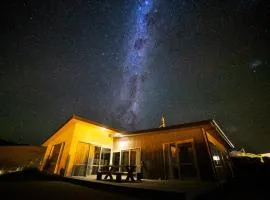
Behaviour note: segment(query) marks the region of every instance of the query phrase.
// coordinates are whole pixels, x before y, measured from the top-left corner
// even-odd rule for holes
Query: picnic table
[[[128,166],[124,166],[127,171],[127,174],[126,181],[129,181],[129,178],[131,181],[135,181],[134,176],[134,172],[136,168],[136,166],[132,165],[126,165]]]
[[[122,175],[127,175],[125,180],[128,181],[135,181],[134,176],[137,174],[134,172],[136,168],[136,165],[106,165],[108,166],[103,166],[101,170],[97,173],[97,180],[102,180],[102,175],[105,175],[104,180],[108,180],[106,179],[110,178],[110,180],[113,180],[113,176],[111,175],[116,175],[116,180],[117,182],[121,182],[122,180]],[[118,170],[119,168],[123,168],[127,171],[125,172],[119,172]],[[139,180],[138,177],[137,180]],[[136,176],[139,177],[141,176]]]

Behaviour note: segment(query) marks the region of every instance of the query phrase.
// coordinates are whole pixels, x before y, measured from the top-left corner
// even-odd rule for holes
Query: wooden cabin
[[[129,165],[136,165],[136,172],[142,173],[144,179],[179,180],[224,181],[232,176],[232,169],[228,150],[234,148],[233,144],[229,140],[214,120],[208,120],[165,127],[131,132],[125,132],[107,127],[101,124],[76,116],[73,116],[42,144],[46,147],[46,152],[42,164],[41,169],[48,172],[68,176],[88,176],[95,175],[103,166],[110,165],[120,166]],[[123,168],[119,167],[117,170],[121,171]]]

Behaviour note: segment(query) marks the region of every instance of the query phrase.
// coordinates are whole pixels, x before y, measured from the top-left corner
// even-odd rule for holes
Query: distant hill
[[[0,139],[0,146],[11,146],[15,145],[13,146],[18,145],[29,145],[27,144],[19,144],[9,141],[5,141],[7,140]]]
[[[4,169],[9,170],[17,169],[19,167],[29,168],[30,167],[34,167],[38,168],[42,159],[43,159],[44,153],[46,149],[46,148],[38,146],[24,145],[2,145],[4,146],[0,146],[0,169]]]

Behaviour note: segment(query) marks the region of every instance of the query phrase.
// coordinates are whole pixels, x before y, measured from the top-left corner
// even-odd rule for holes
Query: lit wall
[[[65,144],[62,155],[60,160],[58,160],[57,168],[55,169],[54,173],[59,173],[60,169],[63,168],[67,168],[66,171],[70,170],[70,165],[67,163],[69,155],[70,148],[72,145],[72,141],[74,134],[75,125],[76,121],[73,119],[72,119],[69,121],[62,127],[52,136],[46,141],[42,145],[46,147],[46,151],[43,160],[43,167],[46,162],[53,146],[57,144],[62,143],[64,142]]]
[[[111,148],[113,144],[113,140],[111,136],[111,134],[114,132],[110,130],[99,126],[87,123],[82,121],[76,120],[75,134],[74,139],[75,142],[84,142],[99,145],[106,146]]]
[[[228,152],[227,151],[224,145],[216,139],[210,134],[211,133],[207,131],[207,133],[206,131],[208,141],[209,141],[214,144],[214,145],[218,147],[218,149],[219,149],[224,152]]]
[[[45,163],[50,153],[53,146],[60,143],[65,143],[65,144],[61,158],[58,161],[57,166],[54,173],[59,173],[62,168],[65,169],[65,175],[69,177],[72,173],[72,169],[74,161],[77,145],[80,142],[90,143],[94,145],[100,146],[102,147],[113,148],[113,139],[111,135],[116,133],[109,129],[93,124],[74,118],[72,118],[42,145],[47,147],[45,155],[43,161]]]
[[[72,174],[72,169],[75,157],[78,142],[92,143],[91,144],[103,147],[112,148],[113,146],[113,138],[111,137],[112,131],[108,129],[92,124],[79,120],[75,119],[75,125],[74,132],[72,140],[72,143],[70,147],[69,154],[69,166],[66,175],[69,176]]]

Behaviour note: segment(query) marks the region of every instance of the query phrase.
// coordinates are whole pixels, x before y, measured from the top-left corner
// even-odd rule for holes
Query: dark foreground
[[[270,199],[270,191],[269,187],[270,183],[270,159],[265,157],[263,164],[259,158],[252,158],[244,157],[242,158],[232,158],[233,165],[234,171],[234,178],[225,184],[221,184],[218,188],[206,194],[200,196],[195,200],[203,200],[201,199],[214,200],[218,199],[221,200],[259,200]]]
[[[124,199],[185,199],[185,195],[163,192],[148,191],[124,188],[112,188],[111,186],[102,184],[102,187],[97,184],[84,184],[57,176],[48,175],[35,170],[25,170],[27,171],[13,173],[0,176],[0,194],[1,199],[62,199],[111,199],[115,199],[119,200]],[[221,184],[213,190],[205,194],[198,196],[195,200],[201,200],[206,199],[213,200],[217,199],[222,200],[270,199],[270,193],[269,189],[270,179],[270,171],[269,165],[252,164],[238,163],[235,169],[235,178],[225,184]]]
[[[68,200],[75,199],[101,199],[99,200],[108,199],[127,199],[127,197],[118,193],[114,193],[93,189],[70,183],[59,181],[38,181],[16,182],[0,182],[1,199],[38,199],[36,200],[44,199],[48,199],[46,200],[53,199],[51,200],[58,199],[64,199]],[[128,198],[132,199],[136,198],[128,197]]]
[[[57,199],[81,199],[79,198],[88,199],[115,199],[119,200],[124,199],[161,199],[170,198],[185,199],[185,195],[182,193],[165,192],[161,191],[156,191],[144,189],[121,187],[117,187],[110,185],[105,184],[93,183],[86,181],[81,181],[73,179],[70,179],[52,175],[45,174],[36,170],[25,170],[27,171],[17,172],[0,176],[0,191],[1,197],[6,197],[2,199],[48,199],[52,200]]]

